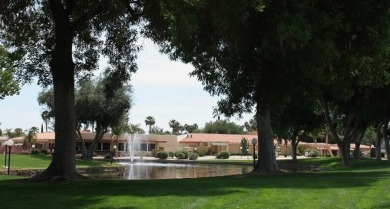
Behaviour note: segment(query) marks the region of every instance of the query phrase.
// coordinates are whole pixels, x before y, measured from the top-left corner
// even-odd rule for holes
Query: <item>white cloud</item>
[[[190,78],[189,74],[193,69],[192,65],[181,63],[183,62],[169,60],[167,55],[164,55],[160,53],[155,45],[151,44],[145,44],[143,50],[139,54],[137,61],[138,66],[138,70],[132,77],[132,84],[138,86],[157,86],[161,85],[168,86],[174,86],[178,87],[196,85],[200,85],[200,82],[196,78],[192,77]]]

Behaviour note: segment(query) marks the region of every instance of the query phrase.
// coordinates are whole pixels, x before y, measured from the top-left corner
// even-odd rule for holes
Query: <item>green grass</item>
[[[333,208],[359,208],[363,209],[374,208],[381,209],[390,208],[390,164],[383,162],[379,163],[369,159],[351,161],[355,165],[351,168],[343,168],[339,166],[339,159],[329,158],[300,160],[300,163],[326,166],[330,169],[325,172],[303,173],[284,173],[272,175],[240,176],[235,176],[193,179],[159,180],[139,180],[135,181],[117,180],[90,180],[78,182],[56,183],[32,183],[17,179],[8,179],[8,177],[0,176],[0,205],[1,209],[14,208],[53,208],[60,209],[65,208],[86,209],[91,208],[104,209],[115,208],[119,209],[156,208],[162,209],[167,208],[202,208],[206,209],[215,208],[300,208]],[[289,163],[287,160],[280,163]]]
[[[11,169],[38,169],[47,168],[51,162],[52,158],[51,156],[38,155],[16,154],[12,154],[11,157]],[[105,166],[109,166],[111,162],[107,161],[90,161],[76,160],[76,166],[81,167]],[[4,168],[5,160],[4,154],[0,154],[0,170],[6,170],[6,168]],[[8,155],[7,157],[7,164],[8,162]]]

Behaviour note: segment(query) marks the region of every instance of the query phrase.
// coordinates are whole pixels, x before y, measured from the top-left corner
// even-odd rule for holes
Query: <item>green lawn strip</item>
[[[43,169],[48,167],[52,159],[52,156],[36,155],[16,154],[12,154],[11,157],[11,169]],[[76,162],[76,166],[79,167],[98,167],[111,166],[111,162],[109,161],[90,161],[78,160],[77,158]],[[5,158],[3,153],[1,156],[0,154],[0,161],[1,163],[0,170],[5,170],[8,169],[4,167],[5,162]],[[7,165],[8,163],[8,155],[7,157]],[[118,165],[114,163],[113,165]]]

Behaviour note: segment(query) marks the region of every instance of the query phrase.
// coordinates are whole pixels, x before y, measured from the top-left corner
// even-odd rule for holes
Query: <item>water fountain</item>
[[[140,139],[138,135],[139,134],[131,134],[126,133],[124,136],[127,142],[127,150],[129,154],[130,158],[130,162],[133,163],[134,163],[134,157],[137,151],[140,151],[141,146]]]

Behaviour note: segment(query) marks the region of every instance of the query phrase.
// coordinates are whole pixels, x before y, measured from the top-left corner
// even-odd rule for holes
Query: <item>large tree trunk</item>
[[[367,124],[361,124],[361,126],[360,126],[358,131],[356,133],[355,139],[356,137],[355,144],[354,156],[355,158],[359,158],[361,157],[361,153],[360,148],[361,142],[363,138],[367,128]]]
[[[384,124],[380,123],[379,123],[377,127],[376,134],[376,140],[375,147],[376,159],[377,161],[381,161],[382,160],[381,153],[381,149],[382,133],[381,135],[382,125]]]
[[[86,154],[84,158],[85,160],[89,160],[91,161],[93,160],[93,156],[95,151],[98,144],[101,140],[103,136],[107,131],[107,128],[103,128],[98,125],[100,124],[97,124],[96,134],[94,138],[94,139],[91,144],[88,148]]]
[[[43,172],[33,177],[32,180],[40,181],[47,180],[61,180],[59,181],[80,179],[82,177],[76,173],[75,157],[76,151],[76,125],[74,101],[74,64],[72,58],[72,46],[73,36],[69,20],[69,17],[60,1],[49,1],[49,3],[55,26],[55,45],[50,65],[53,78],[55,117],[55,148],[52,161],[48,168]]]
[[[342,142],[341,140],[341,143],[337,143],[339,150],[340,156],[342,160],[342,165],[346,167],[349,167],[351,165],[350,162],[350,141],[348,139],[344,138]]]
[[[385,148],[386,153],[387,161],[390,162],[390,147],[389,143],[388,128],[389,119],[387,118],[385,121],[383,128],[383,136],[384,140]]]
[[[300,127],[298,126],[297,125],[294,129],[293,134],[291,138],[291,142],[292,156],[292,162],[297,163],[297,149],[299,142],[299,140],[297,138],[299,131]]]
[[[321,104],[324,111],[325,119],[328,126],[333,136],[334,137],[339,149],[339,153],[342,160],[342,164],[345,168],[350,166],[350,140],[356,130],[356,114],[352,113],[349,116],[348,123],[345,131],[343,140],[341,140],[337,133],[336,128],[333,124],[332,118],[330,116],[330,112],[328,103],[324,97],[322,97],[321,100]]]
[[[81,138],[82,150],[82,158],[85,158],[87,152],[86,149],[86,145],[85,140],[82,136],[81,133],[80,128],[77,128],[77,133],[80,140]]]
[[[258,131],[258,148],[259,152],[258,156],[259,156],[256,168],[254,171],[256,173],[273,173],[277,171],[278,167],[276,161],[275,149],[274,144],[274,136],[273,131],[271,126],[270,113],[269,105],[261,105],[257,104],[257,113],[256,115]]]

